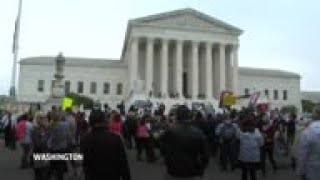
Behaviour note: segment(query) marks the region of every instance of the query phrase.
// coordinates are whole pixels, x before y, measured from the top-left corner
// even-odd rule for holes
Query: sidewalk
[[[0,179],[3,180],[21,180],[19,179],[26,180],[32,180],[33,178],[32,171],[31,169],[23,170],[19,169],[20,158],[18,147],[17,150],[11,150],[4,147],[4,141],[1,137],[0,139]]]
[[[33,180],[33,173],[31,169],[23,170],[19,169],[20,155],[18,146],[14,151],[4,148],[4,144],[3,139],[0,139],[0,180]],[[165,168],[163,163],[160,161],[154,164],[150,164],[145,162],[137,162],[135,158],[135,151],[128,151],[128,160],[129,160],[132,177],[132,180],[162,180],[164,175]],[[212,160],[202,180],[241,180],[241,172],[239,169],[234,172],[220,172],[215,161],[216,160]],[[288,179],[293,180],[298,180],[294,173],[291,169],[285,168],[280,167],[280,169],[277,173],[273,173],[270,169],[266,178],[261,177],[261,173],[262,172],[258,171],[258,180],[284,180]],[[283,164],[283,162],[280,163]]]

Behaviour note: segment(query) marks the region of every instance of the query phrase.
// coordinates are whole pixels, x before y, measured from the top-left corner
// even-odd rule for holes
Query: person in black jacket
[[[136,141],[136,137],[138,122],[138,118],[135,111],[134,107],[131,107],[128,114],[125,122],[124,123],[124,130],[125,134],[124,138],[125,138],[128,149],[132,149],[133,148],[133,144],[137,145]]]
[[[49,149],[47,143],[50,136],[47,121],[48,123],[48,119],[47,117],[44,113],[37,115],[36,120],[37,126],[32,130],[31,135],[32,142],[33,148],[33,154],[42,153],[49,153]],[[50,179],[50,173],[49,175],[50,169],[49,163],[48,161],[44,161],[36,160],[38,161],[34,161],[33,166],[35,180],[43,180]]]
[[[184,105],[182,105],[177,108],[176,116],[177,124],[165,131],[163,135],[160,138],[160,149],[165,161],[166,169],[167,173],[164,179],[168,179],[195,178],[202,177],[207,166],[209,161],[209,153],[205,137],[203,133],[197,128],[191,125],[188,121],[190,118],[190,110]]]
[[[90,115],[90,119],[92,127],[92,131],[85,136],[83,138],[80,143],[80,151],[83,155],[83,168],[86,180],[120,180],[118,179],[127,180],[131,180],[131,177],[124,144],[119,135],[113,134],[107,131],[106,126],[104,113],[101,111],[95,111]]]

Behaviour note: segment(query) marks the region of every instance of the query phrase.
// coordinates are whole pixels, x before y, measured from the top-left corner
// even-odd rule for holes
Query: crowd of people
[[[154,163],[158,161],[164,161],[166,172],[164,176],[165,180],[184,179],[201,179],[204,175],[208,165],[211,159],[219,165],[221,171],[233,171],[240,168],[242,172],[241,179],[246,179],[257,180],[257,171],[261,171],[262,176],[267,176],[266,164],[268,159],[273,171],[277,172],[279,168],[277,162],[279,155],[288,159],[291,167],[302,180],[317,180],[320,175],[320,106],[315,107],[312,120],[298,118],[296,114],[292,113],[286,116],[277,109],[265,112],[250,108],[244,108],[240,111],[225,108],[223,112],[208,112],[204,110],[190,110],[186,105],[179,105],[170,114],[164,115],[165,107],[161,106],[155,112],[141,111],[132,105],[126,113],[123,106],[116,110],[94,106],[88,118],[81,112],[74,112],[69,108],[63,111],[57,107],[52,107],[51,112],[43,112],[27,113],[15,118],[8,110],[1,115],[1,126],[4,132],[5,146],[10,149],[21,148],[21,169],[33,167],[36,180],[55,178],[61,180],[68,171],[75,178],[79,178],[83,175],[86,180],[97,180],[102,179],[117,180],[121,179],[126,180],[131,180],[130,166],[127,157],[127,150],[135,150],[137,162]],[[32,153],[71,153],[78,152],[83,154],[83,161],[34,161]]]

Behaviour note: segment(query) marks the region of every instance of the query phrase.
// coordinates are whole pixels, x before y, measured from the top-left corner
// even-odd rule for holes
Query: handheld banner
[[[224,94],[223,101],[223,105],[226,106],[231,106],[236,104],[236,97],[232,95],[228,94],[226,94],[225,96]]]
[[[71,108],[73,104],[73,100],[70,98],[64,97],[66,98],[63,98],[62,105],[62,109],[64,112],[67,108]]]

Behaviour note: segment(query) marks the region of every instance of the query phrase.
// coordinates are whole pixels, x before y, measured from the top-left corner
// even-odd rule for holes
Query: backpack
[[[19,140],[25,137],[26,135],[26,121],[22,120],[24,121],[20,121],[16,126],[16,130],[15,135],[16,135],[16,139]]]
[[[236,130],[234,126],[232,125],[234,124],[228,124],[226,122],[222,128],[221,132],[221,136],[224,141],[229,142],[233,140],[234,138],[235,140],[236,134]]]

